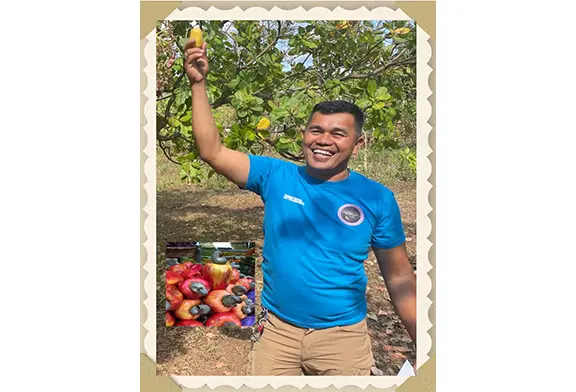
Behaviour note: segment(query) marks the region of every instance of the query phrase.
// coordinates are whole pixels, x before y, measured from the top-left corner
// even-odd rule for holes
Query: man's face
[[[353,115],[348,113],[322,114],[316,111],[313,115],[307,127],[303,132],[303,138],[302,145],[304,156],[308,166],[316,170],[324,170],[328,171],[337,170],[344,170],[347,166],[348,161],[352,155],[356,153],[363,140],[362,137],[356,139],[354,119]]]

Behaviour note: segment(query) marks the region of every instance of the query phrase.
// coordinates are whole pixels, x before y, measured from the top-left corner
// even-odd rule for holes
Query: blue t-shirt
[[[363,263],[367,259],[370,246],[381,248],[392,248],[404,243],[405,237],[398,205],[392,192],[383,185],[352,171],[347,179],[335,182],[322,181],[308,175],[304,167],[274,158],[250,155],[249,177],[245,189],[260,195],[264,203],[264,220],[263,225],[264,239],[262,268],[264,287],[261,297],[263,305],[280,318],[299,327],[317,329],[354,324],[364,319],[367,311],[366,296],[367,279]]]

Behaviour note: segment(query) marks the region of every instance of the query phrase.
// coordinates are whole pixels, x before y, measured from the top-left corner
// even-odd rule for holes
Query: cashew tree
[[[416,30],[412,21],[217,21],[162,21],[157,24],[157,105],[156,110],[158,147],[169,160],[181,166],[182,178],[201,182],[200,160],[193,138],[191,123],[191,92],[183,66],[183,48],[192,27],[200,26],[203,31],[210,67],[207,82],[208,95],[223,143],[228,147],[260,155],[271,148],[284,158],[296,161],[303,160],[300,146],[301,134],[313,106],[322,100],[343,99],[356,103],[366,114],[365,132],[371,148],[403,150],[409,160],[414,158],[416,113]]]

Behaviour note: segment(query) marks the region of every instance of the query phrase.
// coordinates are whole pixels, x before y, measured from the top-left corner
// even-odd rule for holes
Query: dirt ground
[[[225,190],[205,190],[189,185],[159,190],[157,196],[158,283],[157,340],[157,374],[188,376],[198,375],[249,375],[250,330],[178,327],[166,327],[164,307],[164,263],[163,244],[167,241],[256,241],[259,246],[263,238],[261,230],[263,217],[263,205],[258,195],[232,188]],[[413,363],[415,356],[415,348],[393,308],[374,256],[371,251],[365,267],[368,278],[367,298],[368,304],[368,325],[378,375],[396,375],[406,359]],[[412,265],[416,270],[416,188],[414,183],[397,183],[389,187],[395,194],[401,209],[407,238],[407,248]],[[260,269],[257,265],[257,294],[262,289],[262,279]]]

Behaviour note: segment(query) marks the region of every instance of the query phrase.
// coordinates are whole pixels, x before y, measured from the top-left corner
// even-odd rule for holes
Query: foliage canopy
[[[183,66],[183,48],[192,27],[200,25],[204,33],[210,67],[207,79],[207,92],[223,143],[228,147],[259,155],[272,148],[284,158],[301,162],[301,133],[315,104],[323,100],[342,99],[356,103],[365,112],[366,118],[364,129],[370,149],[399,149],[409,161],[414,159],[416,110],[416,36],[414,23],[409,21],[162,21],[157,26],[157,143],[168,159],[181,165],[183,178],[201,182],[200,163],[192,135],[191,120],[191,92]]]

